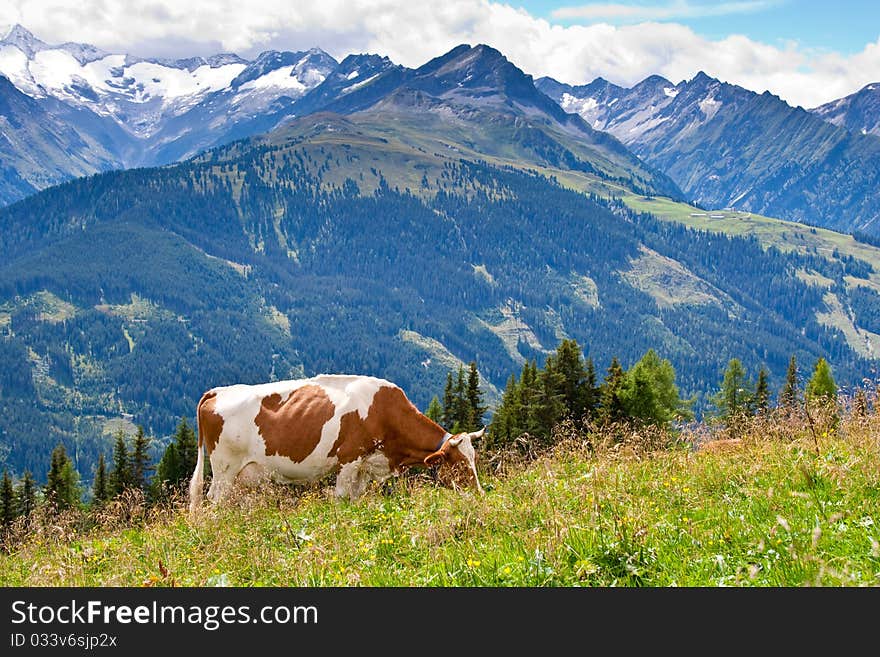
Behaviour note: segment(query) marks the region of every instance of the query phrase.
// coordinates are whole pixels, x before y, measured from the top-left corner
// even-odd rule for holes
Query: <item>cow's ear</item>
[[[438,450],[424,458],[424,464],[429,467],[436,465],[443,462],[446,458],[446,454],[443,450]]]

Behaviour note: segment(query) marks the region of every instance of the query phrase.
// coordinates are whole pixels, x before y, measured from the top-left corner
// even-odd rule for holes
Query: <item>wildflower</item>
[[[511,572],[511,567],[509,566],[505,566],[502,571],[503,574],[505,575],[509,575]]]

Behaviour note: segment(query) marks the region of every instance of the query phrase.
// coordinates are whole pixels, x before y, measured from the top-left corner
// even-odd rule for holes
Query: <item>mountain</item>
[[[70,145],[70,163],[53,156],[63,153],[63,147],[41,166],[43,158],[34,157],[18,146],[7,146],[12,154],[5,177],[24,181],[5,186],[0,194],[0,204],[14,201],[33,190],[70,178],[114,168],[164,164],[188,157],[203,149],[271,129],[283,118],[289,115],[292,103],[317,85],[338,65],[332,57],[317,49],[301,52],[264,52],[251,62],[231,54],[175,60],[142,59],[123,54],[108,54],[90,45],[69,43],[55,46],[42,42],[18,24],[0,42],[0,74],[29,99],[29,114],[18,115],[23,130],[35,135],[44,129],[43,119],[50,114],[50,130],[77,133],[94,153],[84,151],[75,139]]]
[[[604,192],[621,188],[682,199],[682,193],[667,176],[645,165],[614,137],[593,129],[577,115],[567,113],[536,89],[532,78],[514,65],[498,51],[483,44],[472,46],[463,44],[412,71],[393,66],[386,60],[349,58],[342,63],[339,73],[332,75],[294,106],[294,111],[301,116],[310,112],[329,111],[347,115],[351,121],[378,133],[388,131],[411,146],[427,150],[442,147],[468,157],[492,158],[492,162],[520,167],[526,166],[549,167],[580,172],[591,176]],[[368,71],[356,78],[352,75],[365,65]]]
[[[115,168],[166,164],[192,157],[202,150],[272,130],[295,117],[326,110],[382,125],[388,116],[411,125],[420,136],[428,133],[420,123],[430,120],[438,138],[451,130],[450,139],[484,155],[498,157],[516,165],[559,166],[588,173],[604,185],[620,185],[639,192],[682,198],[681,192],[669,178],[641,162],[616,139],[592,129],[579,116],[567,114],[535,88],[533,80],[491,47],[463,45],[413,71],[376,55],[350,55],[339,63],[319,49],[300,52],[266,51],[251,62],[230,54],[175,60],[147,60],[105,52],[80,44],[47,45],[18,25],[0,43],[0,69],[19,90],[43,108],[67,108],[73,130],[82,131],[77,121],[99,126],[114,139],[97,143],[96,161],[70,162],[69,171],[20,171],[12,164],[8,178],[25,178],[27,184],[10,184],[0,201],[13,201],[34,189],[75,176]]]
[[[448,371],[476,359],[489,401],[528,358],[542,361],[563,336],[578,339],[603,371],[614,354],[628,367],[650,347],[674,362],[684,394],[695,394],[701,410],[730,358],[739,357],[752,371],[764,363],[778,388],[792,352],[805,368],[821,355],[828,357],[840,385],[856,383],[871,369],[873,345],[880,344],[880,251],[864,244],[853,258],[846,237],[836,236],[837,250],[819,251],[809,234],[785,253],[750,237],[726,236],[667,222],[559,184],[578,180],[588,190],[596,174],[546,166],[542,176],[526,163],[514,168],[451,138],[479,130],[467,117],[495,117],[505,135],[526,110],[547,135],[568,135],[528,92],[509,81],[502,62],[472,87],[460,86],[447,66],[459,57],[420,72],[371,109],[346,116],[322,111],[295,119],[268,134],[215,148],[179,165],[104,173],[55,186],[0,211],[0,442],[2,462],[16,472],[45,473],[50,446],[63,441],[87,479],[99,453],[108,453],[113,432],[141,425],[161,443],[182,416],[192,419],[197,398],[209,387],[237,382],[256,382],[330,371],[375,374],[397,381],[422,409],[441,390]],[[407,120],[415,99],[432,109],[421,133]],[[451,126],[438,140],[435,125],[444,116]],[[372,112],[394,111],[380,128]],[[498,83],[498,99],[484,93]]]
[[[599,80],[577,88],[544,77],[535,83],[564,109],[577,112],[596,129],[610,131],[647,163],[666,173],[696,203],[709,207],[729,207],[846,231],[859,231],[880,236],[880,139],[872,135],[853,134],[843,128],[834,126],[801,108],[793,108],[769,92],[760,94],[716,80],[701,72],[692,79],[676,85],[655,75],[628,89]]]
[[[0,199],[10,200],[24,197],[40,189],[72,178],[121,167],[122,163],[117,154],[117,148],[125,142],[125,136],[120,129],[101,121],[88,111],[73,108],[53,99],[36,100],[20,92],[7,78],[0,76]]]
[[[837,126],[841,126],[854,133],[880,135],[880,83],[868,84],[858,92],[815,108],[810,111],[824,120]]]

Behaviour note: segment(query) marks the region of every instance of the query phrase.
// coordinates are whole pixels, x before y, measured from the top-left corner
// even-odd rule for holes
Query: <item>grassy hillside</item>
[[[509,454],[481,462],[485,496],[438,487],[426,476],[404,478],[353,503],[330,499],[328,488],[292,489],[278,487],[259,494],[242,494],[226,508],[210,508],[193,518],[180,505],[147,512],[132,502],[107,511],[95,522],[75,513],[50,520],[37,518],[13,530],[22,542],[11,541],[0,559],[0,585],[80,585],[515,586],[800,586],[805,585],[856,586],[880,584],[880,441],[880,416],[845,421],[836,429],[819,427],[815,437],[801,420],[777,418],[750,427],[739,444],[719,443],[695,451],[692,446],[708,438],[704,427],[683,433],[673,444],[651,449],[667,437],[634,433],[565,437],[552,452],[529,461]]]

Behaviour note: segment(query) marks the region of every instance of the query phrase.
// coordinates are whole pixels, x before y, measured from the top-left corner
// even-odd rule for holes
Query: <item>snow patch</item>
[[[355,78],[360,74],[358,70],[354,70],[346,76],[346,80],[351,80]]]
[[[301,92],[306,91],[306,86],[301,83],[298,78],[292,75],[295,66],[291,65],[276,69],[254,80],[249,81],[239,87],[240,91],[256,89],[276,88],[291,89]]]
[[[722,105],[722,101],[718,101],[713,97],[709,96],[702,100],[699,104],[700,109],[706,117],[708,119],[712,119]]]
[[[669,87],[665,87],[663,90],[665,95],[668,97],[672,98],[676,97],[679,93],[679,90],[675,88]]]
[[[347,94],[352,92],[358,89],[363,87],[368,84],[381,74],[377,73],[355,84],[349,86],[343,89],[340,93],[343,94]]]
[[[566,112],[574,112],[584,116],[597,108],[598,104],[595,99],[590,97],[584,98],[579,98],[565,92],[562,96],[560,104]]]

